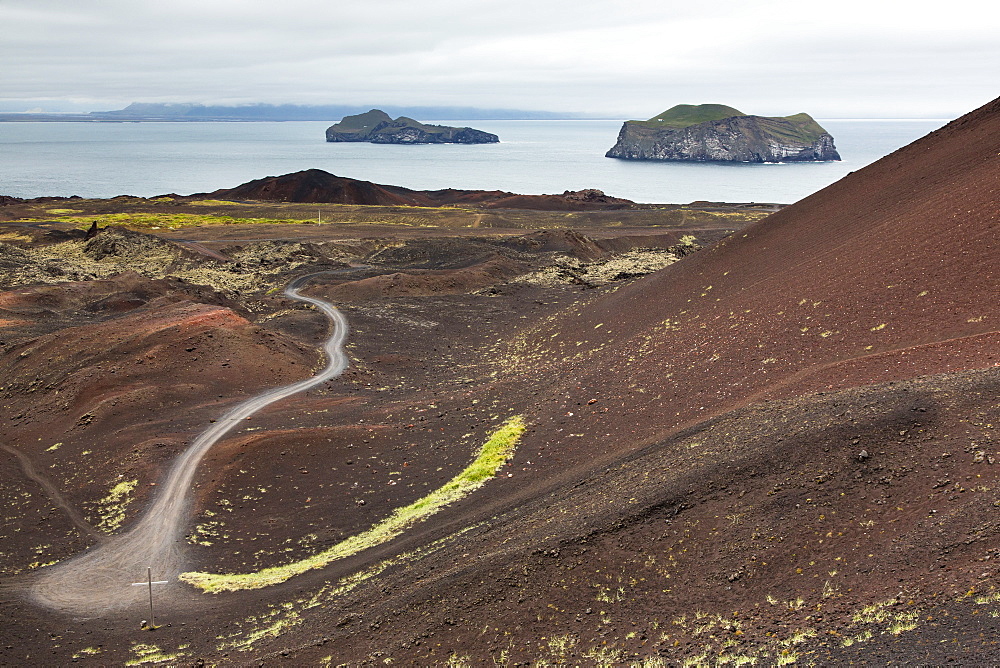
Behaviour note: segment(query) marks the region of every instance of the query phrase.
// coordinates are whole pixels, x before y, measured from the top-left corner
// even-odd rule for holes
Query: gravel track
[[[320,272],[295,278],[283,292],[287,297],[314,305],[331,321],[333,331],[323,347],[328,359],[326,368],[316,376],[288,385],[268,390],[233,407],[193,441],[172,466],[156,497],[140,520],[127,531],[93,547],[78,556],[42,571],[31,587],[32,598],[48,608],[81,617],[92,617],[124,609],[145,602],[147,594],[143,588],[129,586],[134,582],[144,580],[147,567],[151,568],[154,579],[168,579],[166,596],[185,566],[183,534],[189,521],[192,483],[198,464],[211,447],[248,417],[271,404],[298,393],[304,392],[340,375],[349,364],[343,348],[349,330],[346,318],[331,303],[298,293],[303,285],[316,275],[329,272]]]

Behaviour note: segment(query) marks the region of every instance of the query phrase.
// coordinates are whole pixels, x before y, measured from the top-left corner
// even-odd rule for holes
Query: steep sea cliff
[[[806,113],[785,117],[766,117],[740,114],[736,109],[722,105],[679,105],[647,121],[627,121],[623,124],[616,145],[606,153],[607,157],[638,160],[745,162],[758,163],[773,162],[841,160],[832,136]]]

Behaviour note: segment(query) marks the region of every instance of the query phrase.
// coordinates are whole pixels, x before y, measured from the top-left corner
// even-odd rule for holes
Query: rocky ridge
[[[646,121],[626,121],[620,131],[617,142],[607,153],[605,157],[642,160],[748,162],[752,163],[841,160],[832,136],[805,112],[781,118],[745,115],[735,109],[721,105],[678,105],[663,113]]]
[[[486,143],[499,143],[499,136],[467,127],[455,127],[424,124],[404,116],[394,119],[381,110],[373,109],[365,113],[346,117],[326,130],[326,142],[368,142],[378,144],[420,144],[443,143],[475,144]]]

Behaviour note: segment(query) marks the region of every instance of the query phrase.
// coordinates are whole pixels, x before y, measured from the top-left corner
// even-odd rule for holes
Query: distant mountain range
[[[241,121],[327,121],[338,120],[346,116],[366,112],[372,105],[284,105],[258,104],[232,106],[183,103],[137,103],[129,104],[125,109],[74,114],[62,113],[0,113],[0,121]],[[392,116],[411,116],[431,120],[458,119],[560,119],[585,118],[584,114],[508,109],[486,109],[470,107],[424,106],[379,106]]]

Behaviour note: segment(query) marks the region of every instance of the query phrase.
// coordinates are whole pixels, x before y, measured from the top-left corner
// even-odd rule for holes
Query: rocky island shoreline
[[[498,143],[500,139],[497,135],[467,127],[455,127],[424,124],[404,116],[393,119],[382,110],[373,109],[365,113],[346,116],[338,123],[328,128],[326,134],[326,142],[366,142],[378,144],[430,144],[447,143],[470,144]]]
[[[747,115],[734,108],[718,104],[686,105],[678,105],[646,121],[629,120],[623,124],[616,144],[607,153],[605,157],[638,160],[744,162],[757,163],[774,162],[839,161],[840,157],[831,135],[805,112],[785,117],[768,117]]]

